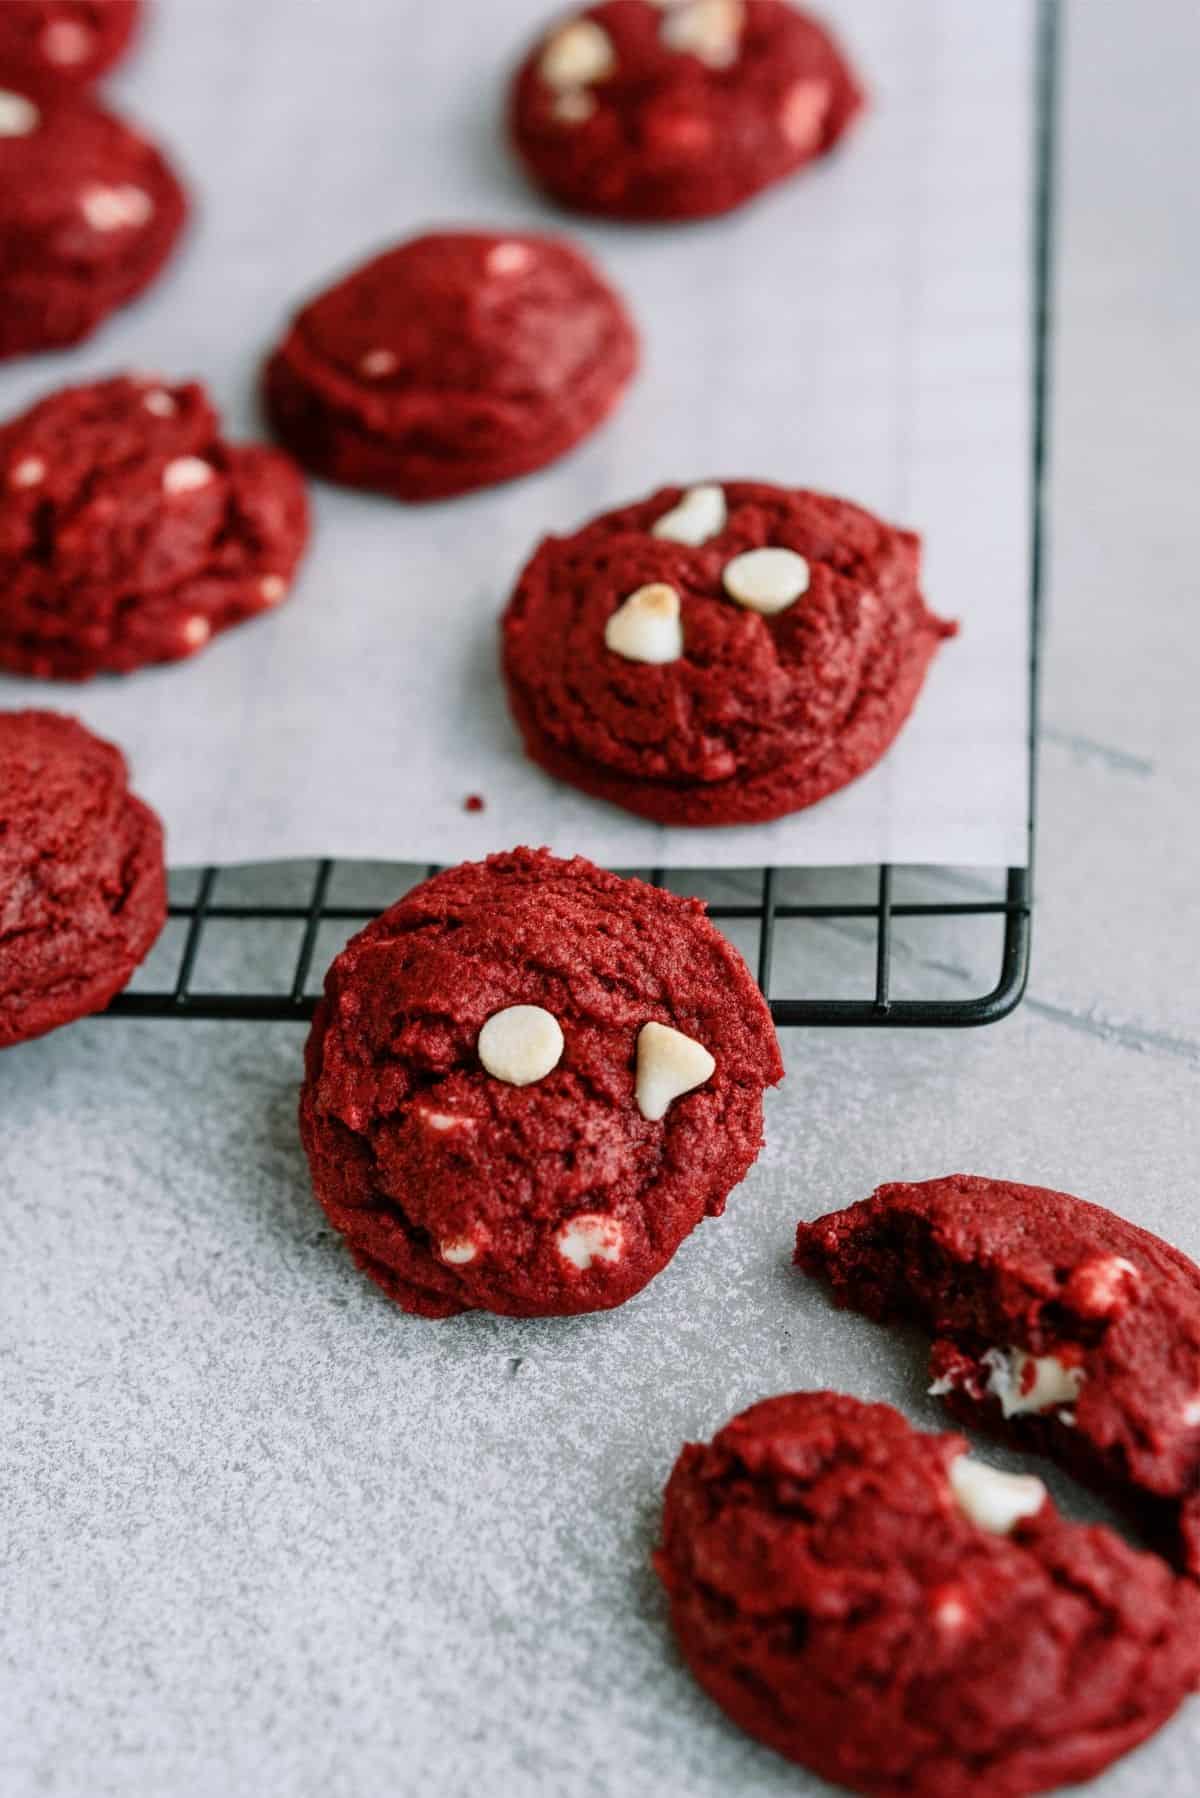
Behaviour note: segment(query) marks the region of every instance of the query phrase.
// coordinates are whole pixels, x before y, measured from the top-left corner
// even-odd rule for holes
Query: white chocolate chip
[[[667,47],[680,53],[691,53],[712,68],[729,67],[737,58],[740,38],[744,25],[744,6],[741,0],[687,0],[687,3],[669,9],[661,27],[661,39]]]
[[[780,113],[780,124],[784,135],[793,148],[799,151],[815,149],[819,143],[832,96],[829,84],[824,80],[808,78],[795,82],[785,94]]]
[[[957,1634],[969,1621],[971,1613],[961,1597],[952,1590],[944,1590],[936,1599],[933,1608],[934,1620],[942,1630],[949,1634]]]
[[[91,52],[94,40],[92,32],[79,22],[65,19],[52,20],[42,32],[40,40],[41,49],[46,60],[59,67],[71,67],[85,61]]]
[[[722,487],[715,485],[700,485],[687,490],[673,508],[659,518],[650,529],[654,537],[697,547],[721,533],[727,523],[727,505]]]
[[[176,402],[170,393],[161,388],[153,388],[143,395],[142,403],[145,409],[154,416],[163,418],[174,416],[178,409]]]
[[[616,57],[612,41],[600,25],[590,19],[577,19],[554,33],[546,43],[539,64],[540,77],[551,87],[559,90],[575,88],[603,80],[616,69]]]
[[[263,603],[269,606],[277,604],[285,595],[287,591],[287,581],[279,575],[268,575],[261,578],[259,584],[259,592]]]
[[[584,88],[569,88],[558,94],[553,103],[552,110],[554,118],[562,123],[574,125],[586,122],[596,112],[596,102],[594,97]]]
[[[475,1130],[477,1122],[474,1118],[439,1112],[422,1107],[418,1111],[418,1115],[425,1126],[436,1133],[443,1134],[464,1131],[471,1132]]]
[[[999,1400],[1004,1418],[1030,1413],[1036,1414],[1074,1403],[1086,1378],[1083,1367],[1067,1365],[1053,1355],[1035,1357],[1017,1348],[1002,1349],[992,1348],[981,1357],[982,1364],[990,1369],[985,1389]]]
[[[201,489],[214,480],[214,472],[210,464],[199,457],[185,456],[173,460],[164,467],[161,486],[168,495],[174,496]]]
[[[621,1258],[624,1232],[619,1221],[603,1214],[581,1214],[570,1220],[558,1231],[556,1243],[559,1254],[572,1265],[582,1271],[587,1271],[595,1261],[616,1262]]]
[[[40,121],[40,112],[36,105],[23,95],[0,89],[0,137],[15,137],[27,135],[36,129]]]
[[[557,1066],[564,1049],[563,1035],[558,1021],[550,1012],[539,1006],[518,1005],[503,1009],[490,1017],[480,1031],[477,1045],[479,1057],[486,1071],[506,1084],[523,1087],[541,1080]]]
[[[497,276],[509,276],[520,273],[530,267],[535,260],[533,251],[527,246],[517,242],[503,242],[491,247],[486,259],[487,274]]]
[[[716,1067],[715,1059],[704,1046],[681,1032],[652,1021],[643,1026],[639,1034],[637,1048],[636,1097],[639,1112],[649,1121],[661,1121],[673,1101],[700,1086],[712,1076]]]
[[[680,598],[675,589],[664,583],[653,583],[635,590],[607,620],[604,635],[605,644],[610,651],[626,660],[653,665],[662,665],[679,659],[684,649]]]
[[[1200,1426],[1200,1396],[1192,1399],[1185,1404],[1183,1415],[1184,1426],[1190,1428]]]
[[[442,1240],[439,1245],[439,1253],[443,1261],[452,1265],[465,1265],[476,1259],[478,1248],[474,1241],[468,1237]]]
[[[394,372],[398,365],[398,358],[393,352],[385,348],[377,348],[367,352],[360,358],[359,371],[368,378],[382,378]]]
[[[948,1470],[949,1481],[960,1509],[980,1527],[993,1534],[1008,1535],[1022,1519],[1035,1516],[1047,1499],[1046,1487],[1036,1476],[1009,1474],[963,1454],[956,1458]]]
[[[773,615],[785,610],[807,591],[810,583],[810,570],[806,559],[789,549],[768,547],[749,551],[734,557],[724,568],[723,580],[726,591],[739,605],[762,615]]]
[[[16,463],[9,473],[9,484],[15,488],[26,488],[38,485],[44,478],[48,468],[42,457],[28,456]]]
[[[1105,1316],[1132,1297],[1132,1289],[1140,1279],[1139,1270],[1129,1259],[1119,1256],[1108,1256],[1087,1260],[1074,1268],[1067,1283],[1064,1298],[1070,1308],[1087,1316]]]
[[[182,628],[182,636],[185,643],[191,648],[198,648],[207,643],[212,634],[212,628],[208,619],[202,615],[194,615],[187,619]]]
[[[153,214],[154,206],[150,195],[140,188],[131,184],[108,186],[96,184],[84,189],[78,201],[89,226],[100,233],[143,226]]]

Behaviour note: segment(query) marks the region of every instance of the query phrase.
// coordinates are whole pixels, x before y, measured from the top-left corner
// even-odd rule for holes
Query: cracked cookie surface
[[[695,902],[543,851],[520,849],[443,872],[418,887],[355,937],[332,965],[308,1045],[300,1119],[316,1195],[365,1271],[407,1310],[435,1318],[474,1308],[516,1315],[563,1315],[618,1306],[658,1274],[702,1217],[718,1215],[762,1147],[762,1090],[783,1076],[770,1015],[744,963]],[[646,1025],[661,1025],[668,1047],[685,1038],[695,1065],[656,1064],[655,1103],[646,1097]]]

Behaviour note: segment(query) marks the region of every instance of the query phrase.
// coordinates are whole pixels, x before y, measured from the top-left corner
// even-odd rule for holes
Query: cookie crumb
[[[486,808],[486,802],[482,795],[473,793],[466,796],[463,802],[463,809],[470,813],[482,813]]]

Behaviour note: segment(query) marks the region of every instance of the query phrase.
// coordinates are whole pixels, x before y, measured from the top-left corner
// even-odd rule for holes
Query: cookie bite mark
[[[544,851],[520,850],[444,871],[419,887],[353,939],[331,967],[307,1049],[300,1124],[317,1198],[364,1270],[407,1310],[432,1317],[473,1309],[520,1316],[569,1315],[618,1306],[656,1277],[702,1218],[717,1216],[762,1146],[762,1090],[783,1075],[769,1012],[744,963],[711,924],[700,904]],[[634,1065],[638,1035],[668,994],[684,1030],[664,1032],[707,1057],[703,1068],[659,1078],[660,1118],[650,1125],[639,1106]],[[465,1238],[480,1252],[447,1260],[445,1246]]]
[[[281,602],[308,540],[308,509],[303,484],[291,462],[278,451],[228,443],[204,390],[192,382],[171,386],[158,377],[136,375],[62,389],[0,428],[0,533],[0,667],[41,678],[83,679],[192,655],[214,635]]]
[[[1115,1214],[1064,1193],[968,1176],[882,1187],[871,1199],[798,1227],[796,1262],[806,1273],[829,1281],[836,1300],[882,1322],[904,1318],[935,1332],[931,1353],[932,1388],[957,1417],[1045,1453],[1135,1512],[1145,1533],[1191,1569],[1200,1570],[1200,1441],[1186,1419],[1200,1389],[1200,1270],[1176,1249]]]

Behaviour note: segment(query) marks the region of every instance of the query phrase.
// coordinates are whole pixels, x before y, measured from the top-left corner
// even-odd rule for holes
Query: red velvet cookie
[[[859,86],[836,42],[818,22],[781,0],[605,0],[556,23],[535,47],[517,74],[511,101],[511,130],[517,148],[534,179],[564,204],[583,211],[639,220],[693,219],[730,210],[835,147],[864,102]]]
[[[546,539],[524,571],[503,620],[503,662],[512,708],[531,758],[556,777],[655,821],[685,825],[744,824],[769,820],[808,806],[862,774],[882,756],[908,717],[938,644],[954,630],[927,611],[918,585],[919,539],[842,500],[758,483],[730,482],[681,490],[678,486],[598,518],[570,537]]]
[[[327,479],[413,501],[446,497],[523,475],[553,461],[593,430],[615,406],[636,367],[635,331],[619,298],[582,254],[565,242],[535,236],[450,232],[418,237],[375,258],[305,305],[265,370],[265,401],[278,436],[306,466]]]
[[[185,193],[162,154],[135,129],[82,95],[30,98],[16,92],[0,93],[0,358],[63,347],[84,339],[114,310],[136,296],[153,280],[175,245],[186,215]]]
[[[87,86],[113,66],[126,50],[138,22],[141,0],[6,0],[0,7],[0,87],[12,87],[25,94],[46,93]]]
[[[658,1274],[702,1217],[718,1215],[762,1147],[762,1090],[783,1076],[770,1015],[743,961],[709,921],[701,904],[543,851],[519,850],[445,871],[418,887],[354,938],[332,965],[308,1045],[300,1121],[317,1197],[365,1271],[408,1311],[437,1318],[472,1309],[527,1316],[579,1314],[622,1304]]]
[[[288,457],[271,448],[229,445],[220,437],[219,420],[198,383],[170,386],[154,378],[124,376],[55,393],[0,430],[0,666],[35,676],[81,679],[190,655],[219,631],[280,603],[308,539],[308,512],[303,482]]]
[[[1073,1524],[1058,1514],[1038,1480],[999,1472],[968,1456],[961,1436],[918,1434],[890,1407],[817,1391],[769,1399],[740,1414],[707,1445],[686,1445],[666,1487],[662,1548],[656,1557],[683,1656],[703,1688],[742,1728],[781,1753],[856,1791],[884,1798],[1014,1798],[1092,1776],[1159,1728],[1194,1687],[1200,1674],[1200,1591],[1153,1555],[1135,1552],[1110,1529]]]
[[[124,988],[156,939],[166,919],[166,886],[161,825],[152,811],[128,791],[126,763],[120,751],[68,717],[47,711],[0,712],[0,1048],[38,1036],[103,1007]]]
[[[799,1227],[795,1260],[806,1272],[830,1280],[836,1301],[879,1320],[914,1320],[933,1334],[933,1389],[965,1423],[991,1427],[1028,1448],[1051,1454],[1082,1476],[1132,1502],[1150,1529],[1181,1526],[1182,1541],[1168,1544],[1200,1576],[1200,1269],[1179,1251],[1117,1215],[1062,1193],[967,1175],[921,1183],[884,1186],[866,1201]]]

